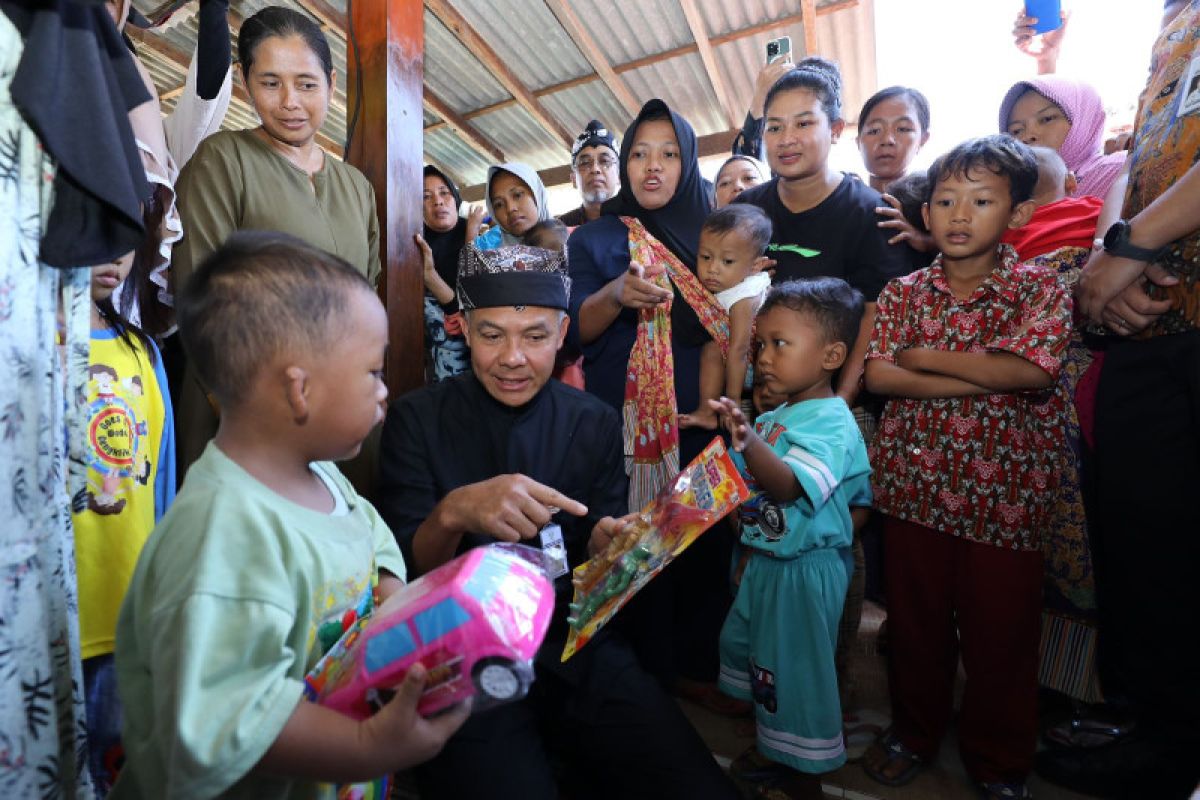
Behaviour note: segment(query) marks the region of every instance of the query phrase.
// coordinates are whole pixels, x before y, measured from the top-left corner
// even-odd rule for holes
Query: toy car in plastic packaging
[[[475,548],[394,592],[370,617],[353,625],[306,677],[307,696],[324,705],[361,720],[385,702],[410,668],[420,662],[428,672],[427,687],[418,704],[418,712],[427,717],[475,695],[474,711],[524,698],[533,679],[532,660],[545,635],[553,611],[554,590],[541,565],[540,552],[528,547],[495,545]]]

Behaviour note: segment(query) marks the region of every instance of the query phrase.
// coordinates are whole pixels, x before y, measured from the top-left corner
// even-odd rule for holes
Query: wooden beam
[[[686,18],[705,70],[717,100],[726,113],[727,123],[732,127],[737,126],[738,114],[733,108],[730,96],[723,76],[723,72],[717,62],[714,49],[712,45],[702,16],[696,4],[696,0],[679,0]]]
[[[534,119],[540,125],[569,150],[573,138],[541,103],[535,94],[524,85],[485,40],[447,0],[425,0],[425,5],[459,40],[481,63]]]
[[[592,66],[596,74],[627,112],[632,116],[636,116],[641,105],[625,82],[613,69],[606,56],[570,4],[569,0],[545,0],[546,4],[562,26],[568,36]]]
[[[803,30],[805,50],[804,56],[819,55],[819,44],[816,24],[817,18],[815,0],[801,0],[801,11],[803,18]]]
[[[789,15],[709,38],[714,47],[731,42],[803,23],[803,14]],[[695,42],[682,46],[627,62],[613,67],[614,72],[621,74],[699,51]],[[595,74],[590,74],[539,89],[533,93],[540,98],[593,82],[601,78]],[[508,99],[485,107],[464,113],[463,118],[469,121],[484,115],[516,105],[516,100]],[[841,0],[818,8],[815,14],[819,17],[858,6],[860,0]],[[445,126],[445,122],[435,122],[425,128],[427,133]]]
[[[730,151],[734,138],[740,133],[740,129],[733,129],[699,137],[697,143],[697,157],[702,158]],[[569,183],[571,172],[570,163],[538,171],[538,174],[546,188]],[[464,201],[471,202],[483,201],[486,184],[476,184],[462,189],[461,194]]]
[[[489,141],[470,123],[444,101],[436,95],[426,86],[424,90],[423,99],[425,107],[442,118],[453,132],[469,146],[489,161],[500,163],[507,161],[502,151],[495,145]]]
[[[350,106],[361,109],[347,159],[364,173],[374,188],[381,233],[380,247],[383,270],[381,289],[389,317],[389,346],[385,368],[388,388],[393,398],[424,383],[423,261],[413,239],[423,224],[421,194],[413,189],[422,185],[423,141],[421,132],[424,36],[422,0],[371,0],[352,4],[352,21],[359,47],[361,74],[356,76],[354,58],[349,60],[347,85],[352,88]],[[353,97],[361,81],[362,98]]]

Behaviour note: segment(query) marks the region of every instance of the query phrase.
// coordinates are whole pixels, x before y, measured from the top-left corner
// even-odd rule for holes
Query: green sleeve
[[[368,501],[362,500],[368,512],[375,544],[375,561],[377,570],[385,570],[403,581],[407,581],[406,565],[393,533],[390,528],[383,520],[373,506]]]
[[[177,200],[183,224],[184,237],[172,250],[172,292],[179,293],[197,266],[239,228],[245,177],[232,138],[218,134],[205,140],[181,173],[176,185]]]
[[[380,250],[380,231],[375,194],[373,188],[368,181],[367,188],[368,234],[368,254],[367,277],[373,288],[378,288],[381,273]]]
[[[163,786],[163,796],[180,797],[218,796],[247,775],[271,747],[302,698],[303,683],[292,676],[296,661],[306,657],[288,647],[288,637],[295,620],[292,611],[271,603],[196,592],[182,602],[159,610],[150,618],[146,654],[151,675],[168,677],[151,683],[156,746],[166,757],[162,772],[170,786]]]

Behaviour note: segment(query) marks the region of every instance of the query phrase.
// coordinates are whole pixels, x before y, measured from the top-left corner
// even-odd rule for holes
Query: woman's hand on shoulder
[[[896,245],[906,242],[914,249],[920,252],[927,253],[932,252],[935,248],[931,235],[918,229],[904,217],[900,201],[891,195],[886,193],[881,196],[888,205],[875,208],[876,213],[884,219],[878,223],[878,227],[898,231],[888,241],[888,245]]]

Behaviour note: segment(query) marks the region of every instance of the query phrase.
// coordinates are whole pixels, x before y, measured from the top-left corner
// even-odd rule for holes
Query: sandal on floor
[[[1075,716],[1070,719],[1045,731],[1044,738],[1051,744],[1072,749],[1093,749],[1110,745],[1122,741],[1132,733],[1136,726],[1132,723],[1121,723],[1095,718]]]
[[[986,800],[1033,800],[1033,794],[1023,782],[1008,783],[1000,782],[979,783],[982,796]]]
[[[756,746],[752,745],[733,760],[730,766],[729,771],[732,776],[745,782],[759,784],[775,780],[786,774],[790,770],[786,766],[771,760],[759,753]]]
[[[912,782],[924,766],[923,759],[908,748],[889,730],[871,745],[860,760],[863,770],[870,778],[883,785],[894,787],[904,786]],[[888,775],[888,769],[899,763],[904,769],[893,775]],[[878,762],[878,767],[871,767],[872,762]]]

